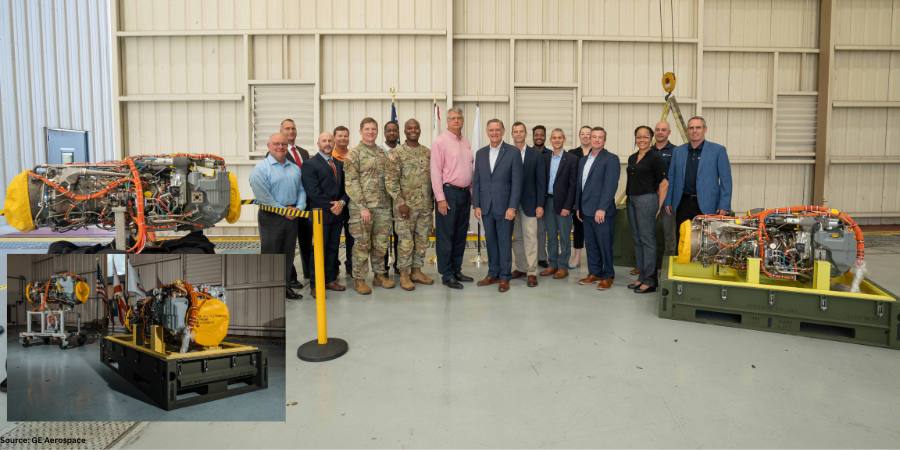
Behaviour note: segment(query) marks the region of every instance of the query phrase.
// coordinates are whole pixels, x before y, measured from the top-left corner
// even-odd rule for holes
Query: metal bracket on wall
[[[819,309],[823,312],[827,312],[828,308],[827,298],[824,296],[820,296]]]
[[[727,300],[727,288],[725,287],[721,287],[720,290],[720,295],[721,299],[723,302]]]
[[[771,291],[769,291],[768,298],[768,304],[770,307],[774,307],[775,305],[776,296],[775,292]]]
[[[683,284],[679,282],[679,283],[676,284],[676,294],[679,296],[683,295]]]

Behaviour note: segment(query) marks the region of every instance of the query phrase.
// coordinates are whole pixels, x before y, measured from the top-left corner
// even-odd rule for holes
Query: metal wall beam
[[[832,97],[830,89],[830,83],[832,75],[832,61],[834,54],[834,47],[832,37],[832,31],[833,27],[832,14],[834,0],[821,0],[819,18],[819,44],[818,73],[817,77],[818,85],[818,100],[817,107],[815,161],[813,180],[813,204],[822,204],[826,201],[825,196],[825,186],[828,170],[828,145],[829,123],[832,107]]]

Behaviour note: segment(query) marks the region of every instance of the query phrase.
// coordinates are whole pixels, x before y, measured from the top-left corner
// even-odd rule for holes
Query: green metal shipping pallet
[[[870,280],[864,280],[859,294],[830,289],[832,285],[849,285],[849,276],[826,280],[816,286],[820,289],[795,283],[778,282],[730,269],[717,266],[703,267],[698,263],[680,264],[671,256],[661,271],[658,310],[659,317],[789,334],[900,349],[900,305],[896,296]],[[829,268],[825,262],[821,273],[828,273]]]

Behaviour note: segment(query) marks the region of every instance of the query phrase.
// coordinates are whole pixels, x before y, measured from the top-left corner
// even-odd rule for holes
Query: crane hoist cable
[[[687,141],[686,125],[674,92],[677,80],[675,75],[676,67],[675,33],[674,10],[673,0],[670,0],[671,34],[671,39],[670,52],[671,50],[672,71],[666,71],[665,62],[665,50],[666,44],[664,36],[664,21],[663,0],[659,0],[660,22],[661,60],[661,67],[663,74],[661,82],[663,89],[666,93],[664,97],[665,101],[660,121],[666,121],[670,113],[673,115],[683,141]]]

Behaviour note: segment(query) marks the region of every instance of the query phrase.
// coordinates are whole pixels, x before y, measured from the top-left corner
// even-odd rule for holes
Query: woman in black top
[[[651,150],[651,141],[654,133],[650,127],[642,125],[636,128],[634,134],[637,151],[628,158],[626,193],[628,197],[628,215],[632,231],[635,249],[636,264],[639,272],[638,279],[627,286],[637,293],[647,293],[656,291],[657,280],[655,223],[668,189],[667,169],[659,153]]]

